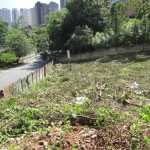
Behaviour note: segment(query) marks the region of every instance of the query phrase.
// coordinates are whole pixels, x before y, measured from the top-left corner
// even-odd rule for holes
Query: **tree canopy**
[[[56,11],[49,16],[50,18],[50,20],[47,25],[47,30],[49,35],[50,45],[52,45],[53,49],[58,49],[65,48],[67,49],[70,44],[66,44],[67,41],[71,38],[72,38],[74,33],[78,26],[82,27],[81,28],[86,26],[91,29],[93,34],[94,34],[98,31],[104,31],[105,25],[106,24],[105,19],[105,9],[103,6],[101,1],[99,0],[68,0],[66,6],[66,8],[58,11]]]
[[[89,28],[87,27],[89,26],[81,26],[83,27],[77,26],[74,32],[71,37],[67,42],[66,45],[68,45],[68,48],[69,46],[71,52],[74,53],[83,53],[81,52],[91,51],[92,49],[92,45],[93,31]]]
[[[31,39],[27,38],[25,34],[20,30],[16,29],[12,29],[10,30],[9,30],[6,36],[6,49],[13,52],[13,54],[14,52],[16,56],[20,58],[20,57],[25,56],[29,53],[35,50],[35,48],[33,44],[32,43]]]
[[[103,47],[120,46],[129,45],[133,45],[139,43],[150,43],[150,12],[149,14],[150,3],[149,1],[145,3],[141,0],[136,1],[134,0],[130,0],[125,4],[120,1],[115,2],[111,4],[110,8],[106,8],[104,1],[98,0],[67,0],[66,8],[60,10],[56,10],[48,15],[49,21],[43,25],[39,27],[21,26],[22,17],[19,18],[17,23],[14,25],[13,29],[8,29],[8,24],[0,21],[0,45],[6,45],[8,50],[10,50],[14,53],[19,57],[23,56],[37,49],[39,53],[39,51],[53,50],[63,50],[64,53],[66,50],[70,49],[72,53],[76,53],[89,51]],[[135,6],[135,12],[131,18],[127,18],[125,15],[126,9],[131,6]]]
[[[105,27],[105,17],[104,19],[105,13],[105,7],[103,7],[103,2],[100,0],[68,0],[66,6],[66,7],[68,10],[70,16],[72,28],[72,33],[76,27],[77,26],[86,26],[86,25],[93,30],[94,34],[95,33],[98,31],[103,31]]]
[[[7,33],[8,29],[8,23],[6,22],[0,21],[0,46],[5,46],[5,37]]]
[[[67,34],[67,30],[64,34],[62,27],[63,21],[64,23],[64,18],[65,18],[67,13],[67,9],[63,8],[65,9],[55,11],[49,15],[49,21],[47,25],[47,30],[49,37],[50,50],[51,48],[54,49],[61,49],[63,47],[65,34]]]

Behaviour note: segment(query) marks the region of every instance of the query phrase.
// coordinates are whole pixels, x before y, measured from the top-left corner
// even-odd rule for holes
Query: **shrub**
[[[96,49],[102,48],[103,47],[107,47],[105,48],[110,47],[114,45],[112,43],[114,42],[111,42],[113,38],[113,35],[110,35],[106,33],[105,35],[102,31],[102,33],[99,32],[98,31],[92,39],[92,46]]]
[[[66,46],[68,46],[72,53],[80,53],[84,52],[91,51],[92,47],[92,45],[93,31],[87,26],[85,26],[81,27],[80,26],[76,27],[76,28],[70,39],[67,41]]]
[[[12,64],[13,63],[20,61],[19,60],[19,58],[15,56],[15,54],[8,52],[0,54],[0,67],[5,67]]]
[[[35,51],[35,47],[33,43],[32,45],[32,39],[28,38],[23,32],[17,29],[12,29],[8,31],[6,38],[6,49],[9,50],[16,55],[16,56],[20,58],[20,57],[25,56],[30,53],[34,51]]]

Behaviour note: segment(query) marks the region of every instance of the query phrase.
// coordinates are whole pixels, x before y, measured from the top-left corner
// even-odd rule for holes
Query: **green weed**
[[[21,133],[28,133],[34,131],[45,131],[51,124],[51,123],[63,125],[66,134],[71,125],[71,121],[70,118],[76,119],[79,115],[90,118],[96,118],[95,125],[101,127],[111,125],[131,123],[130,131],[134,134],[143,133],[140,127],[140,123],[149,124],[150,120],[150,106],[145,107],[143,106],[149,102],[150,94],[149,78],[150,78],[149,70],[150,66],[150,61],[143,56],[138,56],[135,54],[131,54],[127,55],[109,56],[94,61],[82,63],[77,63],[71,64],[71,71],[69,65],[65,64],[57,64],[49,74],[42,82],[32,86],[28,93],[21,94],[8,100],[0,100],[0,142],[3,143],[7,141],[11,136],[15,136]],[[86,97],[86,101],[81,104],[77,104],[77,97]],[[141,136],[145,142],[149,143],[149,137],[143,134]],[[132,143],[131,145],[132,149],[136,149],[136,140],[132,138]],[[139,84],[139,87],[135,88],[130,88],[135,82]],[[124,104],[127,100],[128,104]]]

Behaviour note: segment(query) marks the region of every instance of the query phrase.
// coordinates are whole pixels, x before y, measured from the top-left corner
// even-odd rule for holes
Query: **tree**
[[[146,14],[150,14],[149,10],[150,8],[150,2],[146,0],[132,0],[130,6],[133,5],[131,6],[135,6],[135,10],[134,17],[140,19],[142,19]]]
[[[50,14],[50,18],[47,26],[50,42],[50,44],[51,48],[60,49],[65,48],[63,49],[68,49],[67,44],[65,44],[71,37],[77,26],[83,27],[87,25],[87,26],[92,29],[94,34],[98,31],[103,31],[105,27],[105,20],[104,11],[105,9],[102,4],[101,0],[68,0],[66,5],[66,9],[63,9],[59,11],[55,11],[55,12]]]
[[[14,52],[16,56],[20,58],[20,57],[25,56],[33,51],[35,51],[35,47],[32,43],[31,39],[28,39],[24,33],[20,30],[16,29],[12,29],[10,30],[9,30],[6,36],[6,45],[7,50],[10,50],[13,54]]]
[[[79,26],[86,26],[86,25],[93,30],[94,34],[97,32],[101,32],[104,31],[105,25],[105,20],[104,16],[105,8],[103,5],[103,2],[100,0],[68,0],[66,6],[70,14],[68,14],[72,17],[71,21],[71,26],[68,27],[71,27],[72,25],[72,33],[76,27]]]
[[[135,6],[135,9],[134,18],[138,19],[142,21],[141,24],[142,36],[142,40],[140,38],[140,43],[142,42],[143,44],[143,50],[144,48],[144,43],[149,41],[149,36],[150,28],[150,24],[149,26],[150,20],[149,22],[150,18],[150,2],[147,0],[129,0],[127,4],[128,4],[129,8],[131,6]]]
[[[68,43],[66,43],[72,53],[80,53],[92,50],[92,45],[93,31],[89,28],[88,27],[88,26],[83,27],[78,26],[75,30],[71,37],[67,42]]]
[[[13,28],[17,29],[21,29],[25,26],[24,17],[22,16],[20,16],[17,21],[17,23],[16,21],[13,25]]]
[[[8,29],[8,23],[6,22],[0,21],[0,46],[5,46],[5,39]]]
[[[124,25],[123,23],[121,27],[120,36],[122,37],[121,41],[122,39],[122,44],[125,45],[131,45],[139,43],[143,42],[142,41],[142,21],[138,19],[134,18],[132,19],[130,19],[125,22],[124,21]]]
[[[109,17],[108,26],[107,25],[108,31],[111,27],[112,28],[115,34],[114,35],[115,42],[115,46],[118,46],[119,44],[119,38],[121,29],[121,25],[122,27],[123,23],[126,19],[125,18],[125,12],[126,8],[124,4],[121,3],[123,2],[118,1],[116,2],[114,2],[111,7],[109,16],[107,17]]]
[[[65,9],[59,10],[57,10],[51,13],[50,13],[49,17],[49,21],[47,25],[47,32],[49,36],[49,47],[50,45],[49,49],[61,49],[63,47],[64,41],[63,43],[64,39],[63,41],[65,34],[64,36],[62,24],[67,13],[68,13],[67,9],[63,8]]]
[[[30,34],[34,42],[34,43],[36,46],[39,52],[40,51],[44,51],[49,49],[49,36],[48,35],[46,26],[43,26],[39,27],[35,27],[31,30]]]

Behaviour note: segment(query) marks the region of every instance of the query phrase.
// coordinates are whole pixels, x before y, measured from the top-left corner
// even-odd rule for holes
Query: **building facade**
[[[31,8],[30,9],[30,23],[32,24],[29,24],[33,27],[36,26],[36,20],[35,11],[35,7]]]
[[[36,3],[35,4],[35,11],[36,25],[37,27],[41,25],[42,24],[41,21],[41,10],[40,9],[42,4],[40,3],[42,2],[38,2]]]
[[[0,21],[2,21],[2,9],[0,9]]]
[[[12,9],[12,13],[9,9],[4,8],[0,9],[0,20],[8,22],[9,28],[13,27],[11,26],[16,24],[14,23],[18,23],[20,29],[21,28],[31,25],[29,26],[35,26],[39,27],[40,25],[45,23],[49,21],[49,17],[46,17],[49,13],[55,11],[53,10],[59,9],[59,4],[52,1],[48,4],[43,3],[39,2],[36,2],[34,7],[29,9],[23,8],[20,9],[20,12],[15,8]],[[66,0],[63,0],[62,3],[63,7],[65,6]],[[12,16],[12,21],[11,19]]]
[[[58,3],[52,2],[51,2],[48,4],[38,2],[36,3],[35,4],[35,15],[36,25],[37,27],[40,26],[40,25],[45,23],[48,22],[49,18],[47,17],[46,17],[49,13],[55,11],[53,10],[59,9],[59,7]]]
[[[3,21],[7,22],[8,24],[8,28],[12,28],[11,17],[11,11],[10,10],[6,8],[2,8],[1,10],[0,8],[0,20]]]
[[[45,16],[48,15],[50,12],[50,6],[48,4],[42,3],[41,6],[40,10],[41,12],[41,24],[43,24],[47,22],[48,20],[49,19]]]
[[[60,0],[60,9],[64,8],[66,4],[66,1],[68,0]]]
[[[17,8],[13,8],[12,11],[12,25],[13,25],[18,22],[19,16],[19,10],[18,12]]]
[[[52,11],[59,9],[59,4],[55,2],[51,1],[49,4],[50,8],[50,12],[54,12]]]
[[[20,11],[20,26],[21,28],[31,25],[30,18],[30,9],[21,8]]]

